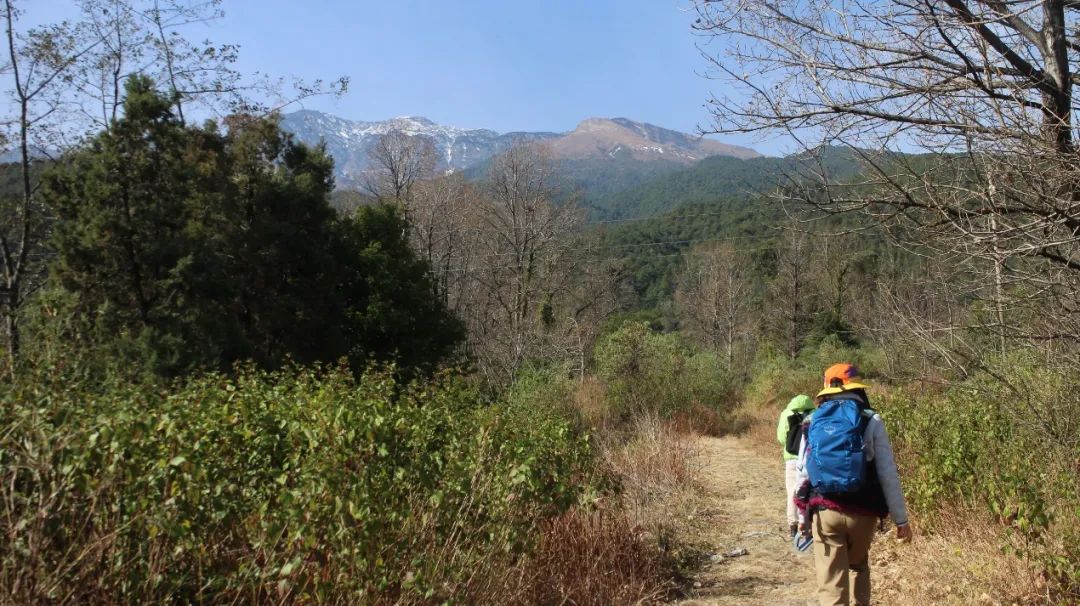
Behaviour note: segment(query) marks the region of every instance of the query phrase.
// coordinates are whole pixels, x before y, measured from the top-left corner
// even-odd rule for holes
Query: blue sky
[[[499,130],[569,130],[586,117],[626,117],[688,132],[708,123],[707,101],[710,91],[722,85],[700,76],[707,66],[694,44],[703,41],[689,31],[694,18],[690,0],[393,0],[225,0],[225,19],[187,34],[241,45],[241,70],[308,78],[350,76],[350,91],[345,98],[308,100],[304,105],[348,118],[374,120],[403,115],[421,115],[444,124]],[[71,0],[35,0],[27,5],[37,18],[70,15]],[[724,135],[721,139],[773,152],[777,143]]]

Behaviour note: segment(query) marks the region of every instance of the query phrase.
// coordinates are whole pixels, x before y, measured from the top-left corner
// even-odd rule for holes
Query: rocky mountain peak
[[[335,162],[336,178],[340,187],[353,187],[362,180],[362,174],[369,164],[370,150],[382,135],[394,130],[428,139],[435,147],[441,170],[462,170],[482,162],[522,140],[547,142],[557,159],[632,159],[642,161],[660,160],[689,164],[714,154],[747,158],[759,156],[755,151],[625,118],[591,118],[584,120],[569,133],[525,132],[500,133],[486,129],[468,129],[444,126],[420,116],[404,116],[381,121],[354,121],[312,110],[301,110],[282,116],[282,127],[302,142],[313,144],[324,141]]]

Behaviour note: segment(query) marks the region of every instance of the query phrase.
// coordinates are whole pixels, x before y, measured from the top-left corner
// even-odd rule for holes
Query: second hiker
[[[794,538],[797,533],[798,525],[797,510],[794,499],[797,488],[797,460],[802,437],[802,428],[804,420],[814,408],[813,400],[808,395],[798,395],[792,398],[780,415],[777,430],[777,438],[781,445],[785,471],[785,493],[787,508],[787,521],[790,538]]]

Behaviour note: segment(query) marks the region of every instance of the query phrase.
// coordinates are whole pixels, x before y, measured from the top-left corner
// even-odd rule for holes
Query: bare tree
[[[738,342],[752,333],[752,310],[755,304],[754,287],[751,277],[751,260],[747,254],[739,252],[729,242],[704,246],[692,251],[687,257],[685,266],[679,278],[675,296],[675,302],[691,329],[700,335],[707,346],[724,353],[729,367],[735,363],[735,352]]]
[[[367,172],[363,187],[371,196],[405,205],[411,200],[414,187],[422,180],[432,178],[435,164],[435,153],[434,146],[428,138],[420,136],[411,136],[399,130],[391,130],[379,138],[369,153],[373,168]]]
[[[485,197],[476,208],[480,252],[477,256],[472,273],[477,305],[471,305],[469,320],[474,348],[489,375],[499,380],[512,380],[523,363],[541,352],[545,333],[556,317],[554,305],[564,294],[583,259],[575,243],[585,219],[580,209],[573,201],[556,204],[550,155],[546,148],[535,144],[520,144],[495,157],[492,163]]]
[[[418,138],[388,136],[376,150],[378,167],[370,181],[384,200],[400,200],[408,212],[411,243],[430,266],[436,291],[465,322],[469,336],[468,346],[482,373],[493,382],[511,381],[527,361],[574,360],[580,377],[584,374],[586,358],[605,318],[621,307],[625,278],[613,263],[601,261],[583,234],[584,215],[573,201],[557,203],[550,154],[542,146],[527,144],[514,147],[494,159],[487,179],[479,185],[470,184],[458,173],[425,179],[422,171],[409,169]]]
[[[766,320],[770,321],[780,341],[785,344],[786,352],[792,358],[797,356],[809,332],[809,327],[816,305],[816,290],[812,275],[811,254],[812,250],[808,232],[796,229],[786,229],[782,236],[776,251],[776,272],[768,287],[769,296],[766,302],[764,313]]]
[[[1074,88],[1080,79],[1073,68],[1080,56],[1074,35],[1080,15],[1080,4],[1065,0],[781,0],[769,2],[697,0],[697,32],[719,41],[725,51],[709,56],[715,77],[724,80],[728,95],[713,98],[715,130],[726,132],[779,132],[791,134],[814,150],[820,142],[845,144],[858,151],[867,168],[864,182],[839,184],[824,181],[798,197],[827,213],[862,211],[896,235],[913,236],[925,254],[976,260],[974,278],[987,286],[974,292],[992,307],[1042,319],[1022,326],[1002,313],[987,314],[983,327],[1001,335],[1037,341],[1080,338],[1080,164],[1076,160]],[[934,152],[919,156],[894,154],[889,150]]]
[[[480,205],[480,193],[458,173],[416,183],[406,205],[413,246],[431,268],[436,295],[442,298],[452,312],[459,313],[465,298],[469,271],[478,252],[479,230],[475,211]]]
[[[84,119],[79,128],[95,130],[107,129],[122,105],[123,82],[133,74],[147,75],[172,94],[177,115],[183,122],[190,108],[197,108],[200,114],[221,117],[234,113],[262,114],[314,95],[344,93],[348,80],[343,78],[330,83],[297,81],[290,82],[261,75],[245,75],[238,70],[239,46],[232,44],[216,44],[208,40],[196,41],[185,34],[194,28],[223,19],[222,0],[76,0],[82,16],[75,29],[82,40],[94,42],[94,49],[69,74],[71,105],[79,110]]]
[[[564,295],[548,302],[553,309],[550,316],[555,329],[551,341],[554,358],[571,360],[580,382],[584,382],[587,369],[587,359],[601,333],[605,321],[618,311],[622,310],[629,294],[629,280],[621,263],[606,259],[584,247],[575,253],[576,264],[568,269],[574,270]]]

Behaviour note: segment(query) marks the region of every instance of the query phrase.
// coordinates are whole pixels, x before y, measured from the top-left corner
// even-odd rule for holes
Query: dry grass
[[[697,402],[687,411],[681,411],[675,414],[673,420],[673,427],[681,434],[698,434],[716,437],[729,432],[731,420],[729,415],[722,413],[715,408]]]
[[[696,566],[702,553],[702,545],[688,538],[699,536],[692,526],[704,496],[700,482],[702,474],[703,459],[698,435],[682,433],[673,422],[647,416],[636,420],[627,436],[609,436],[603,441],[601,453],[604,465],[620,484],[619,504],[633,522],[666,556],[679,569]]]
[[[589,426],[603,430],[610,427],[614,421],[611,414],[611,410],[607,400],[606,387],[602,381],[595,376],[589,375],[584,377],[573,395],[574,404],[584,422]]]
[[[644,416],[635,420],[628,434],[604,436],[601,446],[601,455],[605,466],[620,482],[622,490],[621,499],[641,523],[651,523],[658,515],[663,520],[672,510],[686,510],[685,502],[693,496],[697,487],[696,480],[700,467],[699,455],[694,437],[681,432],[672,422],[662,420],[654,416]]]
[[[776,440],[776,427],[780,414],[784,408],[786,402],[774,397],[762,402],[755,402],[745,401],[739,404],[732,413],[732,418],[729,424],[731,433],[742,437],[747,445],[757,453],[767,457],[780,457],[780,446]]]
[[[1048,595],[1046,581],[1033,574],[1031,565],[1018,557],[1003,552],[997,526],[987,514],[956,508],[937,515],[932,532],[921,532],[913,544],[899,545],[890,537],[880,537],[871,553],[875,573],[876,593],[881,596],[882,603],[927,606],[973,605],[994,606],[1053,604],[1054,600]]]
[[[435,562],[464,558],[468,560],[468,568],[446,561],[443,571],[455,571],[448,576],[431,569],[426,573],[439,580],[440,590],[429,600],[392,592],[376,593],[376,602],[382,604],[432,603],[444,600],[463,603],[499,605],[506,604],[538,605],[559,604],[593,605],[620,604],[657,604],[669,598],[677,587],[670,560],[627,514],[615,504],[607,507],[573,509],[557,517],[542,520],[532,532],[536,542],[525,557],[514,557],[512,553],[495,550],[482,554],[464,549],[460,541],[429,543],[424,558]]]
[[[670,596],[676,587],[670,562],[651,539],[622,510],[601,508],[590,512],[574,510],[543,525],[538,546],[521,573],[514,603],[595,605],[660,603]]]
[[[696,497],[701,464],[697,435],[705,421],[693,421],[693,414],[670,420],[646,413],[633,419],[629,425],[617,423],[611,414],[604,383],[593,377],[587,377],[575,392],[574,403],[583,418],[596,432],[603,469],[620,484],[619,502],[642,527],[654,527],[671,518],[673,513],[692,510],[689,501]]]

